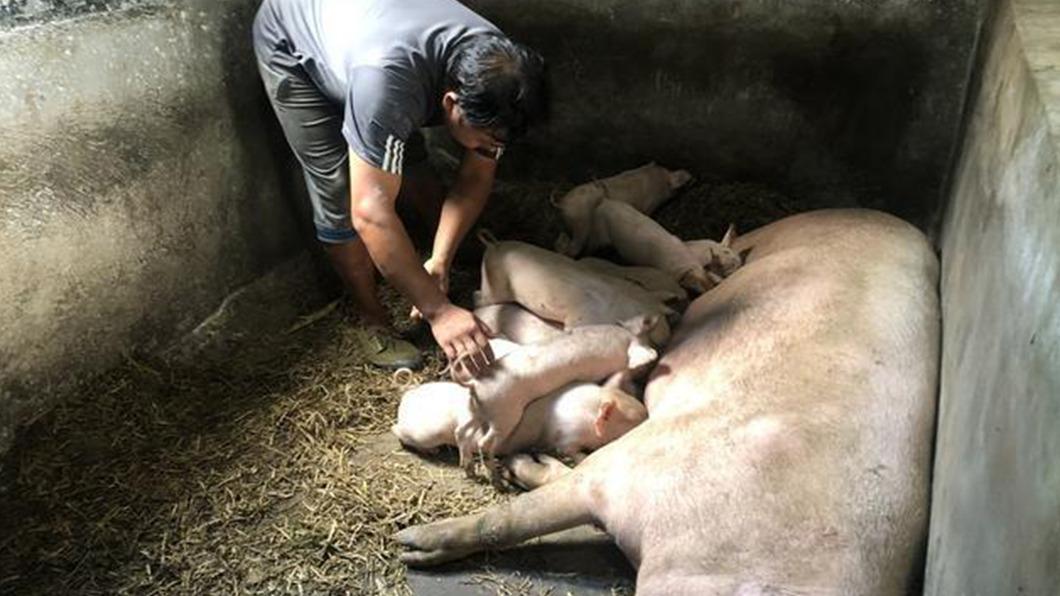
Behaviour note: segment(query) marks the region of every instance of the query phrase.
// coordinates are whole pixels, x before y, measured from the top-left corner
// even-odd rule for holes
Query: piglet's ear
[[[615,402],[610,399],[603,399],[599,407],[596,419],[594,422],[594,431],[598,437],[604,437],[606,425],[612,415],[615,407]]]

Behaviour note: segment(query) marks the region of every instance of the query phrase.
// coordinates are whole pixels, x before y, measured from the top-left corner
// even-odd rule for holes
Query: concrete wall
[[[168,0],[0,0],[0,27],[6,28],[34,23],[42,23],[95,13],[111,12],[133,8],[144,9],[163,6]]]
[[[527,147],[513,148],[509,173],[521,169],[534,178],[565,176],[573,181],[653,160],[690,169],[701,176],[768,183],[809,205],[859,205],[880,207],[927,227],[937,211],[956,140],[982,0],[647,0],[639,2],[616,0],[472,0],[468,3],[515,38],[536,47],[550,62],[556,107],[551,128],[532,137]]]
[[[111,366],[124,351],[151,350],[196,327],[232,292],[303,249],[295,219],[283,192],[288,176],[278,176],[277,136],[267,133],[273,119],[263,98],[249,46],[249,28],[256,0],[196,0],[176,2],[4,0],[0,5],[0,287],[0,453],[10,441],[12,428],[43,408],[87,374]]]
[[[1060,140],[1060,4],[1053,0],[1002,0],[983,40],[982,67],[943,230],[941,283],[944,331],[941,373],[941,395],[926,588],[928,594],[1060,594]]]

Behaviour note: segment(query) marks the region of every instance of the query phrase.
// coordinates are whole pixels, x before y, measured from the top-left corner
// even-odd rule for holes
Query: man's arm
[[[444,202],[432,249],[432,259],[447,274],[457,249],[469,230],[481,213],[492,190],[497,162],[471,150],[467,151],[459,169],[456,182]]]
[[[354,227],[363,241],[373,261],[385,277],[399,289],[424,315],[431,324],[432,332],[450,361],[467,354],[470,358],[469,367],[474,375],[492,360],[487,338],[478,321],[471,313],[452,304],[420,264],[412,243],[394,207],[401,183],[400,177],[371,166],[351,150],[349,159],[350,170],[351,219]]]

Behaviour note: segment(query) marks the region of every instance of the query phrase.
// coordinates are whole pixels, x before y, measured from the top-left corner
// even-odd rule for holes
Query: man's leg
[[[350,293],[359,312],[369,325],[368,329],[358,329],[358,339],[369,363],[385,368],[416,367],[422,365],[422,357],[413,345],[396,337],[389,328],[388,317],[376,293],[375,267],[363,243],[351,226],[349,214],[348,147],[341,133],[342,107],[333,105],[311,82],[291,56],[278,52],[259,53],[258,65],[270,99],[289,144],[302,167],[313,211],[318,240],[324,244],[326,254]]]
[[[356,307],[370,325],[390,326],[387,312],[379,300],[376,288],[376,268],[362,240],[358,237],[349,242],[339,244],[324,243],[325,250],[333,266],[342,279],[353,299]],[[430,235],[436,230],[445,196],[445,189],[429,162],[424,159],[405,168],[398,200],[410,203]]]
[[[368,324],[383,327],[389,327],[389,317],[378,296],[376,282],[376,269],[362,240],[358,237],[346,243],[322,243],[333,267],[340,277],[353,300],[356,309],[363,317]]]

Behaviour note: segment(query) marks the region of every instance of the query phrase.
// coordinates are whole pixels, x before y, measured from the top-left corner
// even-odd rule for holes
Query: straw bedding
[[[123,365],[84,385],[79,393],[29,428],[6,459],[0,484],[0,593],[353,593],[405,593],[409,591],[389,535],[405,526],[472,512],[512,496],[462,476],[451,453],[424,459],[404,451],[388,433],[400,397],[390,375],[364,366],[351,336],[356,322],[344,305],[308,316],[285,332],[246,340],[237,348],[183,362],[129,355]],[[730,221],[745,230],[795,210],[782,195],[756,185],[701,183],[693,186],[657,214],[659,221],[683,237],[719,237]],[[485,221],[505,238],[548,203],[514,195],[520,191],[505,187],[496,200],[513,207],[491,210]],[[549,589],[485,572],[472,577],[477,588],[502,594],[547,594]],[[442,366],[428,331],[403,322],[406,332],[430,353],[426,369],[416,374],[417,382],[435,378]],[[474,266],[454,271],[452,283],[457,301],[467,304],[478,277]],[[383,290],[395,320],[404,320],[409,304],[392,290]],[[542,242],[557,230],[554,214],[541,213],[541,230],[527,238]],[[521,192],[540,194],[546,190],[528,185]]]

